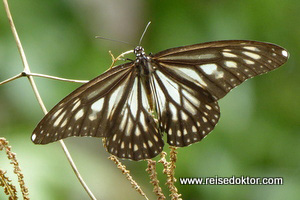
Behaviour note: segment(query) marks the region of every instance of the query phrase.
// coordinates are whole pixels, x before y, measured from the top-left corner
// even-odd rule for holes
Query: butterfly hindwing
[[[157,69],[153,76],[153,85],[155,96],[159,123],[161,130],[167,134],[168,143],[172,146],[183,147],[201,140],[210,132],[211,132],[218,121],[220,116],[219,107],[217,102],[213,101],[211,96],[204,90],[202,88],[191,82],[187,82],[183,77],[177,76],[167,71],[164,67],[157,65]]]
[[[140,160],[154,157],[161,152],[164,145],[161,135],[161,132],[158,128],[157,124],[154,119],[149,102],[146,95],[146,90],[144,86],[141,82],[141,77],[135,76],[129,84],[130,90],[124,92],[128,94],[124,101],[120,102],[117,109],[118,111],[111,119],[113,126],[109,127],[110,136],[107,137],[106,144],[109,152],[121,158],[128,158],[134,160]]]

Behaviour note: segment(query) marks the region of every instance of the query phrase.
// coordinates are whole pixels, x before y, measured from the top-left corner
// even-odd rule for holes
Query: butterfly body
[[[45,144],[73,136],[105,137],[108,152],[121,158],[126,158],[134,160],[140,160],[154,157],[162,151],[164,144],[162,135],[167,133],[167,141],[171,146],[184,147],[199,141],[212,131],[220,117],[220,109],[217,101],[224,96],[232,89],[248,79],[275,69],[283,64],[289,58],[286,50],[276,45],[260,42],[241,40],[230,40],[204,43],[174,48],[163,51],[153,55],[147,55],[142,47],[138,46],[134,51],[137,60],[114,67],[77,89],[62,100],[46,115],[33,132],[32,141],[37,144]]]

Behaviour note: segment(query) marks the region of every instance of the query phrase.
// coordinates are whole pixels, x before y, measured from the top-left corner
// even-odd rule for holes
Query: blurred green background
[[[156,52],[173,47],[210,41],[229,39],[244,39],[270,42],[285,47],[291,54],[289,61],[282,67],[275,71],[248,81],[237,88],[220,101],[221,119],[213,132],[201,142],[179,150],[176,172],[176,177],[240,176],[265,177],[284,177],[284,185],[262,186],[240,185],[218,186],[186,186],[176,183],[184,200],[205,199],[209,200],[226,199],[254,199],[275,200],[300,198],[300,170],[300,102],[300,48],[300,0],[250,0],[199,1],[191,0],[182,1],[170,0],[131,0],[127,1],[117,0],[50,0],[38,1],[30,0],[16,1],[12,0],[10,5],[17,29],[25,50],[32,72],[40,73],[62,77],[88,80],[100,74],[110,66],[111,60],[108,49],[117,55],[132,48],[124,44],[104,40],[94,39],[96,35],[125,41],[137,44],[147,22],[152,21],[142,43],[147,53]],[[43,146],[35,145],[30,140],[31,133],[43,114],[25,77],[0,87],[0,137],[5,137],[16,152],[32,199],[50,200],[89,199],[75,177],[59,144],[55,143]],[[131,188],[129,183],[111,161],[107,160],[108,155],[102,146],[100,138],[70,138],[65,141],[82,175],[93,192],[100,200],[129,199],[144,199]],[[0,5],[0,82],[21,72],[22,64],[2,5]],[[34,78],[48,110],[80,84],[62,82],[40,78]],[[124,161],[133,176],[151,199],[155,199],[145,168],[146,162]],[[3,151],[0,155],[0,169],[7,169],[9,177],[13,177],[12,171]],[[165,177],[159,174],[161,185],[166,189],[163,185]],[[6,199],[1,188],[0,199]]]

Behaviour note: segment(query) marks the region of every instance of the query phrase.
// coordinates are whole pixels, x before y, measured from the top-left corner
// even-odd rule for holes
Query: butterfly
[[[36,144],[45,144],[73,136],[104,137],[108,152],[120,158],[125,158],[133,160],[140,160],[152,158],[159,154],[163,149],[164,143],[162,136],[167,133],[167,143],[172,146],[179,147],[184,147],[201,140],[213,130],[220,117],[220,109],[217,101],[234,88],[249,78],[274,70],[286,62],[289,56],[287,51],[283,48],[273,44],[246,40],[230,40],[226,41],[216,41],[168,49],[153,55],[146,55],[144,49],[138,45],[134,50],[136,60],[111,68],[99,76],[78,88],[53,107],[49,112],[39,123],[33,132],[31,139]]]

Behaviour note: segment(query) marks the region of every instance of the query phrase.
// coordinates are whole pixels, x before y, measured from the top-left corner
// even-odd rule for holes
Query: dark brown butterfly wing
[[[118,111],[116,115],[112,116],[110,120],[113,125],[109,128],[110,136],[106,140],[108,152],[121,158],[128,158],[134,160],[140,160],[154,157],[162,151],[164,144],[161,132],[154,118],[151,106],[147,96],[145,85],[142,83],[141,76],[133,75],[127,90],[125,93],[129,94],[121,101],[115,104]]]
[[[173,146],[185,146],[198,141],[205,137],[214,127],[218,121],[220,115],[217,100],[223,97],[232,89],[246,80],[253,77],[267,72],[277,68],[287,61],[288,55],[286,50],[276,45],[266,43],[251,41],[218,41],[175,48],[166,50],[158,53],[153,56],[153,64],[156,68],[153,79],[154,81],[153,86],[155,90],[159,116],[160,127],[162,131],[168,133],[168,143]]]
[[[78,88],[62,100],[48,112],[48,114],[42,119],[33,132],[32,137],[32,141],[37,144],[46,144],[52,142],[71,136],[86,136],[86,135],[98,137],[106,136],[106,131],[101,131],[101,129],[105,129],[108,123],[108,119],[109,111],[112,110],[110,102],[110,98],[113,94],[117,94],[119,92],[119,88],[124,87],[124,83],[128,80],[132,71],[132,63],[116,67],[106,72]]]
[[[155,156],[162,151],[163,143],[160,132],[153,118],[143,87],[140,83],[140,79],[136,75],[136,68],[132,62],[128,64],[117,66],[78,88],[55,106],[42,120],[37,126],[33,132],[32,137],[32,141],[37,144],[45,144],[69,137],[74,136],[106,137],[106,144],[108,152],[121,158],[127,158],[135,160],[150,158]]]
[[[218,103],[212,100],[212,98],[209,93],[192,82],[190,82],[182,77],[178,79],[167,72],[164,67],[158,65],[153,77],[152,85],[154,89],[156,106],[157,107],[158,119],[161,131],[167,133],[168,143],[173,146],[182,147],[199,141],[207,135],[214,127],[218,121],[220,115]]]
[[[154,55],[153,59],[161,65],[169,70],[172,70],[172,76],[179,78],[183,74],[190,76],[190,80],[195,81],[211,94],[214,99],[217,100],[223,97],[233,88],[250,78],[273,70],[279,67],[287,61],[288,57],[287,51],[283,48],[273,44],[253,41],[237,40],[231,40],[227,41],[218,41],[180,47],[166,50]]]

